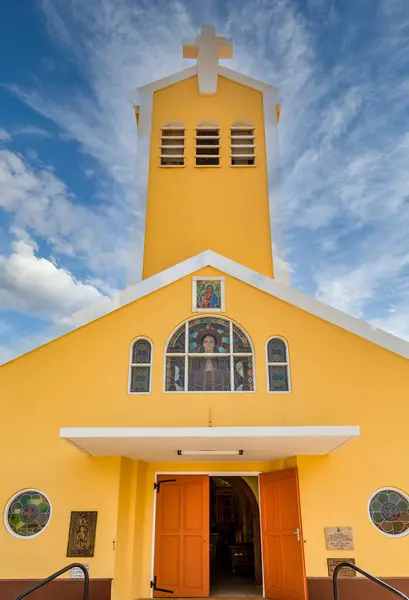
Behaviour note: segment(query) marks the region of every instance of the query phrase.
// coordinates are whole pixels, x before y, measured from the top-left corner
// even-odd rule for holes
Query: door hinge
[[[167,480],[161,480],[157,482],[154,483],[154,490],[158,491],[156,492],[159,493],[160,491],[160,485],[164,484],[165,483],[169,483],[176,482],[176,479],[169,479]]]
[[[156,574],[153,579],[154,580],[150,582],[150,588],[156,591],[162,592],[165,593],[175,593],[171,590],[163,589],[156,587],[157,578]]]

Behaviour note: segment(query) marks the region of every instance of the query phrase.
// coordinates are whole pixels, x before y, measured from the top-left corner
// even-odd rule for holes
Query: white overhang
[[[194,427],[190,428],[170,427],[148,427],[60,428],[60,437],[90,456],[121,456],[148,462],[196,462],[201,461],[222,462],[264,462],[298,455],[311,456],[328,455],[346,443],[359,436],[360,432],[359,426],[293,426],[285,427],[264,426],[260,427]],[[229,455],[228,451],[239,451],[243,454]],[[199,451],[213,451],[210,456]],[[178,453],[178,451],[188,451],[187,455]]]

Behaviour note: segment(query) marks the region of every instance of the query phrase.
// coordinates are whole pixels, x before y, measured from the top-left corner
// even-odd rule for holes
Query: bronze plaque
[[[97,512],[95,511],[73,511],[71,514],[69,536],[67,550],[67,557],[91,557],[94,555],[95,537],[96,532]]]
[[[326,546],[328,550],[354,550],[352,527],[325,527]]]
[[[332,578],[336,566],[343,562],[347,562],[351,563],[355,565],[355,558],[328,558],[327,561],[328,571],[328,575]],[[345,567],[339,570],[338,577],[343,578],[352,577],[356,577],[356,571],[351,568]]]

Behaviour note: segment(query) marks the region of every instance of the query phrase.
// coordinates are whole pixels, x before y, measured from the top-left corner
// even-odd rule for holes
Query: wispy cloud
[[[332,0],[310,0],[302,6],[292,0],[268,0],[212,2],[101,0],[44,0],[41,5],[49,37],[58,46],[77,75],[75,84],[53,86],[47,77],[35,88],[9,81],[8,89],[33,109],[56,125],[60,136],[76,145],[82,155],[93,162],[84,169],[85,178],[96,185],[95,209],[86,209],[70,191],[69,183],[57,178],[48,164],[43,165],[12,152],[0,156],[0,175],[7,191],[0,197],[4,209],[12,215],[12,239],[24,241],[25,234],[47,242],[55,256],[80,259],[88,266],[87,282],[106,294],[117,285],[111,271],[127,263],[126,244],[131,216],[136,219],[136,256],[132,256],[132,267],[139,275],[143,236],[144,184],[140,179],[136,149],[136,131],[130,98],[134,88],[188,66],[181,53],[182,39],[194,35],[206,21],[214,24],[219,33],[233,37],[236,51],[228,66],[280,87],[284,101],[279,129],[284,179],[284,212],[287,252],[282,258],[291,264],[293,284],[348,312],[382,324],[395,334],[409,337],[405,322],[409,291],[401,282],[407,277],[409,245],[409,204],[403,201],[409,194],[407,171],[409,148],[409,118],[406,110],[409,85],[407,70],[409,13],[403,2],[376,0],[368,23],[363,5],[341,7]],[[386,312],[392,303],[396,313]],[[2,141],[10,141],[7,131]]]
[[[11,136],[4,128],[0,128],[0,142],[6,142],[11,140]]]

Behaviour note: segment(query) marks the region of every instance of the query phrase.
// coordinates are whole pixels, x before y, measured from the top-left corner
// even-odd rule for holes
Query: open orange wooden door
[[[154,571],[154,596],[179,598],[188,597],[209,597],[210,578],[209,565],[209,477],[205,475],[181,475],[158,475],[156,493],[157,493]]]
[[[265,597],[277,600],[307,600],[307,589],[305,571],[298,482],[298,472],[296,468],[260,474],[260,496],[261,522]]]

